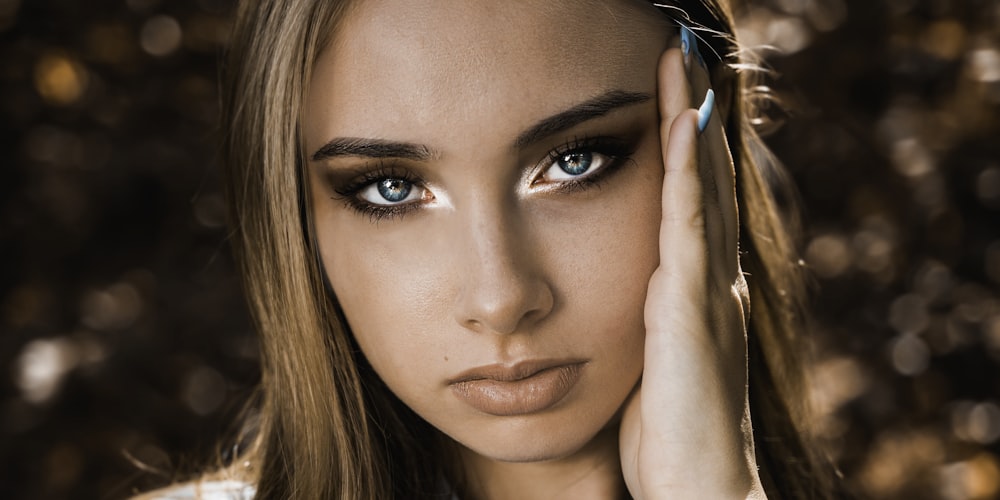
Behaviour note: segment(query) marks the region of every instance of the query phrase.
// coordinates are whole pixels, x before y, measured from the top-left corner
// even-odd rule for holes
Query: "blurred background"
[[[0,239],[0,499],[114,499],[161,484],[211,461],[258,379],[256,345],[229,256],[217,167],[218,62],[225,48],[233,0],[0,0]],[[800,190],[804,214],[803,257],[815,276],[814,319],[810,327],[818,361],[812,368],[815,402],[821,411],[813,429],[828,443],[849,484],[861,497],[877,499],[1000,499],[1000,29],[1000,0],[764,0],[740,8],[740,33],[774,71],[765,81],[784,106],[768,109],[767,140],[786,165]]]

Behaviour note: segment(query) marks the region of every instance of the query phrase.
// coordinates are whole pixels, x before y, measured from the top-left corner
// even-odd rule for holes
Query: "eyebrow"
[[[519,135],[514,143],[515,147],[522,148],[549,136],[569,129],[589,120],[606,115],[619,108],[644,102],[654,98],[650,93],[633,92],[618,90],[613,90],[583,102],[557,114],[540,121]]]
[[[653,98],[653,94],[618,90],[611,90],[540,121],[518,135],[514,143],[515,148],[523,148],[549,136],[572,128],[582,123],[608,114],[617,109],[644,102]],[[311,155],[312,162],[341,157],[396,158],[418,161],[426,161],[434,155],[426,146],[412,143],[348,137],[341,137],[330,140]]]
[[[399,158],[420,161],[426,161],[431,157],[431,153],[426,146],[411,143],[388,141],[377,139],[369,139],[342,137],[329,141],[310,156],[313,161],[319,161],[337,157],[349,156],[375,158]]]

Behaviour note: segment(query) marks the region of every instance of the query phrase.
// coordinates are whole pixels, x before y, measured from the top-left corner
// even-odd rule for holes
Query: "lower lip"
[[[583,363],[577,363],[545,369],[523,379],[512,381],[503,381],[492,379],[480,379],[458,382],[451,385],[452,392],[461,400],[470,406],[484,413],[496,416],[509,416],[522,415],[540,412],[553,406],[564,398],[578,381]]]

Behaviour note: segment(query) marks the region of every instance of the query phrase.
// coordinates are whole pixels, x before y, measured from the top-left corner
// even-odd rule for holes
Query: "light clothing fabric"
[[[148,493],[134,500],[253,500],[256,490],[254,485],[234,480],[217,480],[215,481],[200,481],[171,487]],[[461,500],[453,493],[445,493],[444,496],[449,496],[451,500]],[[451,490],[445,484],[445,491]]]
[[[233,480],[219,480],[217,481],[202,481],[190,483],[154,492],[141,498],[153,500],[252,500],[256,492],[256,488],[250,484]]]

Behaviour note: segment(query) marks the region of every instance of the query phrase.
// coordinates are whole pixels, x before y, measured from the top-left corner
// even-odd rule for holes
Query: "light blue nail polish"
[[[680,33],[681,37],[681,45],[682,53],[686,56],[688,55],[694,42],[694,37],[692,32],[685,26],[681,25]]]
[[[704,101],[698,110],[698,127],[699,133],[704,131],[708,124],[714,107],[715,100],[714,91],[710,88],[706,94]]]
[[[682,52],[686,56],[692,54],[700,66],[707,69],[707,64],[698,47],[698,39],[691,30],[684,25],[680,23],[681,45]],[[685,63],[688,64],[688,58],[685,56]]]

